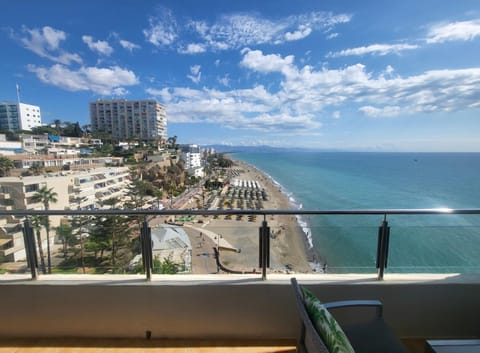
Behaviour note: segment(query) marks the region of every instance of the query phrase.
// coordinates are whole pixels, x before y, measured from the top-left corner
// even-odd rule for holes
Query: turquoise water
[[[295,206],[307,210],[342,209],[416,208],[480,208],[480,153],[371,153],[299,152],[274,152],[270,153],[237,153],[232,156],[257,167],[272,177],[290,197]],[[425,215],[421,216],[389,216],[388,220],[391,230],[389,262],[388,272],[480,272],[480,215]],[[342,272],[374,272],[378,229],[383,216],[310,216],[299,219],[319,257],[315,258],[320,264],[327,263],[329,271]]]

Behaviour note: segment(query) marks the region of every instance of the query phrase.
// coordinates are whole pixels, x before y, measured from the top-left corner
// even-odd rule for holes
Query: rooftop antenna
[[[20,103],[20,95],[19,91],[20,93],[20,88],[18,84],[16,84],[16,85],[17,101],[19,105]]]

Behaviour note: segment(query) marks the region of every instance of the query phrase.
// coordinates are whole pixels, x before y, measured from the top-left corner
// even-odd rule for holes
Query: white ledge
[[[260,275],[244,274],[215,274],[193,275],[189,274],[181,275],[152,275],[152,281],[147,281],[145,275],[127,275],[105,274],[100,275],[84,274],[63,274],[39,275],[38,280],[32,280],[28,275],[10,274],[0,275],[0,285],[16,285],[20,284],[31,285],[155,285],[205,285],[209,284],[228,285],[261,284],[289,284],[290,278],[295,277],[301,282],[307,284],[334,284],[351,285],[366,284],[379,285],[419,283],[429,284],[433,283],[444,284],[461,283],[480,284],[480,274],[386,274],[383,281],[378,281],[376,274],[269,274],[266,281],[262,281]]]

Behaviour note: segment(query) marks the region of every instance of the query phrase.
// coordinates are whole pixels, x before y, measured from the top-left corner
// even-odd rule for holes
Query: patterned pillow
[[[323,340],[330,353],[354,353],[354,350],[344,332],[334,318],[322,304],[315,295],[305,288],[302,288],[306,310],[311,320],[317,331]]]

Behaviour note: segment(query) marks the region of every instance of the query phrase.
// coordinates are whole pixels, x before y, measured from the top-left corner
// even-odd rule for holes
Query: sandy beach
[[[225,267],[238,271],[259,271],[259,228],[262,224],[263,217],[253,217],[220,216],[211,217],[202,224],[195,224],[195,228],[198,234],[203,229],[220,236],[209,236],[210,240],[220,245],[220,260]],[[311,268],[308,262],[308,253],[305,236],[298,224],[295,216],[269,216],[265,217],[271,232],[270,245],[270,272],[310,272]],[[250,191],[253,187],[261,194],[262,189],[266,198],[257,197],[250,203],[239,201],[235,198],[231,206],[231,196],[223,197],[228,191],[228,187],[225,187],[216,203],[226,209],[238,209],[239,205],[260,207],[264,209],[279,210],[291,209],[291,205],[288,199],[270,179],[260,171],[252,166],[238,160],[234,160],[235,164],[230,171],[230,182],[239,184],[245,187],[236,189],[245,190],[250,182]],[[203,253],[212,251],[212,248],[198,250]],[[252,207],[244,207],[248,209]]]

